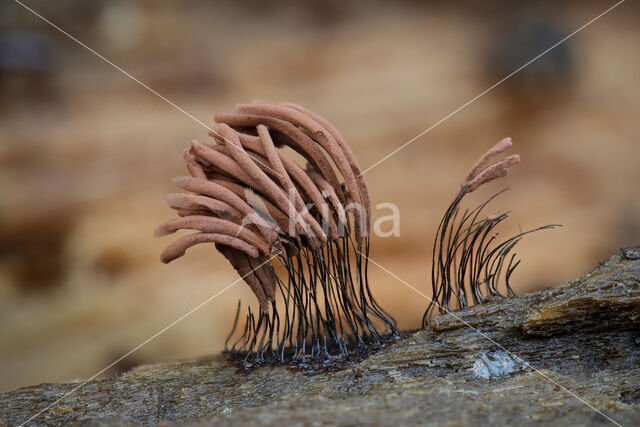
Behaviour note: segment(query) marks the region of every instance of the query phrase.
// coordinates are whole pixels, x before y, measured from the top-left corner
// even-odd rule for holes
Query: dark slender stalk
[[[433,246],[432,283],[433,296],[423,316],[423,327],[427,326],[433,319],[436,313],[444,313],[456,308],[466,308],[471,301],[475,304],[482,304],[489,297],[501,298],[516,295],[508,282],[520,262],[512,251],[523,236],[539,230],[555,228],[559,225],[547,225],[519,233],[501,242],[497,241],[495,228],[509,216],[509,212],[478,219],[489,202],[506,190],[499,191],[471,211],[467,211],[458,219],[460,204],[467,192],[464,186],[446,211],[437,230]],[[506,289],[506,296],[501,292],[501,288]]]

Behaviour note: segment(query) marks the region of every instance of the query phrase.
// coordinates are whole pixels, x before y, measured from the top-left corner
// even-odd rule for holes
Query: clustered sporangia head
[[[190,175],[174,178],[175,185],[189,193],[169,194],[166,201],[180,216],[159,226],[155,234],[161,236],[183,229],[191,229],[197,232],[179,238],[164,250],[160,259],[167,263],[183,255],[189,247],[202,243],[213,243],[237,271],[255,294],[261,309],[257,319],[249,310],[244,332],[230,351],[257,355],[259,361],[266,354],[280,358],[327,357],[331,354],[349,355],[349,346],[365,347],[371,343],[380,343],[383,338],[374,323],[382,324],[395,333],[395,322],[374,300],[368,287],[365,257],[368,252],[371,209],[368,190],[361,170],[351,150],[339,132],[323,118],[294,103],[256,103],[237,105],[234,112],[215,114],[214,119],[220,125],[209,133],[216,142],[212,144],[194,141],[184,155]],[[304,167],[289,157],[282,147],[289,147],[305,160]],[[284,311],[282,320],[276,308],[276,296],[279,290],[283,298]],[[276,274],[273,264],[274,259],[282,264],[286,272],[283,278]]]

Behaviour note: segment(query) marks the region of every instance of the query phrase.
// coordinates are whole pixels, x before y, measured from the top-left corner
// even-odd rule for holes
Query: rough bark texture
[[[580,279],[521,297],[492,302],[439,317],[431,329],[412,334],[363,361],[336,372],[309,372],[281,367],[268,367],[242,372],[221,357],[164,365],[140,367],[120,377],[92,381],[35,419],[32,424],[80,423],[86,425],[154,424],[166,421],[208,425],[303,424],[464,424],[495,424],[502,425],[552,423],[562,425],[593,425],[611,422],[564,389],[560,385],[622,425],[640,425],[640,247],[626,249]],[[67,383],[38,385],[0,394],[0,424],[20,424],[76,385]]]

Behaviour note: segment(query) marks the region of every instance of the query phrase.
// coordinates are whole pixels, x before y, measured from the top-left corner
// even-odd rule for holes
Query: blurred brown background
[[[153,239],[153,227],[174,215],[162,198],[173,190],[169,179],[186,171],[180,154],[192,138],[207,139],[205,129],[12,1],[0,3],[0,391],[36,383],[90,376],[237,278],[235,273],[211,246],[193,248],[186,257],[167,266],[160,263],[158,255],[170,239]],[[297,102],[327,117],[345,134],[364,170],[610,6],[612,1],[538,2],[405,2],[279,1],[274,2],[58,1],[32,0],[27,4],[204,122],[211,123],[213,113],[256,98]],[[622,246],[640,243],[640,40],[638,3],[627,2],[366,174],[374,203],[393,202],[401,209],[401,237],[374,239],[371,257],[419,289],[427,291],[433,233],[467,168],[484,150],[505,136],[511,136],[524,162],[507,178],[469,199],[467,205],[506,185],[513,189],[493,204],[495,209],[513,209],[505,233],[549,223],[562,223],[564,228],[529,236],[517,250],[524,261],[512,279],[518,292],[535,290],[579,276]],[[208,355],[220,351],[239,298],[254,303],[247,286],[240,283],[119,364],[118,371],[139,364]],[[369,274],[376,295],[405,328],[417,328],[427,301],[373,265]]]

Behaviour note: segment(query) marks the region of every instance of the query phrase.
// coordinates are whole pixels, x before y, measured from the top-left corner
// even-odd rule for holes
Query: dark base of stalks
[[[368,239],[358,245],[348,236],[329,243],[322,249],[301,248],[296,256],[278,258],[285,268],[287,277],[283,279],[274,273],[281,297],[268,314],[264,312],[254,313],[249,309],[242,333],[232,342],[237,326],[240,306],[231,332],[225,344],[225,351],[232,355],[232,359],[240,362],[248,368],[265,364],[281,364],[304,367],[328,367],[349,363],[367,356],[399,336],[395,321],[374,299],[369,288],[367,273],[369,245]]]
[[[510,285],[510,278],[520,262],[513,250],[523,236],[536,231],[560,227],[556,224],[547,225],[529,230],[500,241],[495,228],[508,217],[510,212],[481,217],[481,213],[488,203],[506,190],[500,191],[472,210],[465,210],[460,216],[460,202],[467,193],[467,188],[463,187],[445,213],[438,228],[433,248],[432,283],[433,296],[423,316],[423,327],[427,326],[436,316],[453,310],[465,308],[472,304],[481,304],[491,298],[502,298],[516,295]]]
[[[328,346],[328,354],[321,356],[301,355],[290,348],[286,348],[283,357],[273,354],[264,353],[261,359],[252,353],[227,351],[230,362],[242,371],[246,371],[265,366],[283,366],[294,369],[299,369],[305,371],[337,371],[366,359],[384,348],[391,343],[407,335],[403,331],[396,334],[385,334],[381,336],[382,340],[365,340],[365,346],[355,341],[348,344],[350,350],[347,356],[343,355],[336,346]]]

